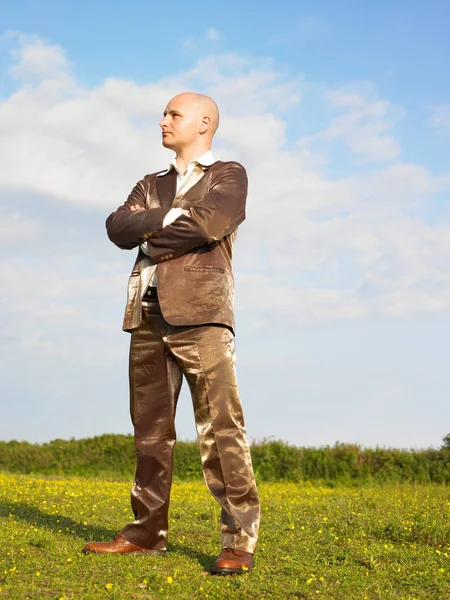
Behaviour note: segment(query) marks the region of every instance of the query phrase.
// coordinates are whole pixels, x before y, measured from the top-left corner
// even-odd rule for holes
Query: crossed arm
[[[148,184],[148,175],[145,178],[137,183],[128,197],[125,203],[109,216],[106,221],[106,227],[108,236],[111,241],[121,249],[132,249],[138,246],[145,238],[148,233],[152,233],[162,229],[164,219],[169,210],[161,208],[146,209],[146,200]]]
[[[239,163],[229,162],[215,175],[208,194],[199,202],[177,217],[177,213],[161,208],[145,209],[146,194],[145,187],[145,179],[137,184],[123,206],[109,216],[106,222],[107,233],[112,242],[122,249],[131,249],[146,241],[145,252],[156,263],[166,260],[176,258],[200,246],[220,240],[234,230],[245,218],[245,205],[247,193],[247,176],[244,168]]]

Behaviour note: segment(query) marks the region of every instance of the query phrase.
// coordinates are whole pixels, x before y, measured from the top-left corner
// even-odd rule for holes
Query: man
[[[213,566],[212,573],[239,573],[252,569],[259,524],[259,502],[235,375],[232,252],[238,225],[244,220],[247,183],[246,171],[239,163],[216,161],[211,152],[211,143],[220,120],[217,106],[210,97],[192,93],[182,93],[169,101],[160,124],[163,145],[177,154],[166,171],[146,175],[135,187],[124,204],[108,217],[106,224],[109,239],[122,249],[139,248],[137,260],[130,277],[123,329],[131,332],[129,372],[131,417],[133,422],[137,464],[131,502],[135,518],[110,542],[90,542],[82,550],[86,553],[147,553],[160,556],[166,552],[169,498],[172,476],[173,452],[176,436],[174,423],[177,401],[184,374],[191,390],[204,477],[211,492],[221,506],[222,552]]]

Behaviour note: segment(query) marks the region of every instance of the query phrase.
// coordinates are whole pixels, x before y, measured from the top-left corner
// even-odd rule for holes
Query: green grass
[[[253,572],[242,576],[224,577],[210,576],[208,572],[220,550],[219,509],[202,482],[175,483],[172,492],[169,551],[166,557],[81,555],[81,549],[87,540],[109,540],[131,517],[129,502],[130,483],[76,478],[65,479],[0,474],[0,598],[100,599],[104,598],[249,599],[285,599],[376,600],[450,599],[450,534],[448,489],[444,486],[397,484],[333,489],[305,484],[259,484],[262,506],[261,534]]]

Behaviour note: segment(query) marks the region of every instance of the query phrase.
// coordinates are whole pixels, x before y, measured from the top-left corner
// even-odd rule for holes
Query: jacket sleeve
[[[152,236],[147,242],[147,253],[155,263],[173,259],[178,257],[200,246],[217,241],[234,231],[245,218],[245,207],[248,183],[246,171],[243,166],[235,162],[227,162],[217,174],[212,182],[209,193],[199,202],[190,209],[189,215],[179,217],[174,222]]]
[[[170,209],[157,208],[149,209],[145,209],[148,188],[149,184],[148,177],[138,182],[128,197],[125,203],[110,215],[106,221],[106,226],[107,234],[110,240],[121,249],[132,249],[139,245],[143,240],[148,238],[163,227],[163,219]],[[132,205],[144,208],[145,210],[130,211]]]

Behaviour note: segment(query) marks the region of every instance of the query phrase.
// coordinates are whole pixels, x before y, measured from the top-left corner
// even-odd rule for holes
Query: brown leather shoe
[[[247,571],[250,572],[253,567],[253,554],[242,550],[228,548],[224,548],[215,563],[211,571],[211,574],[222,574],[226,575],[231,574],[242,574]]]
[[[149,554],[155,556],[163,556],[166,554],[166,550],[156,550],[144,548],[134,544],[117,534],[111,542],[88,542],[81,551],[85,554],[93,553],[97,554],[101,553],[112,554]]]

